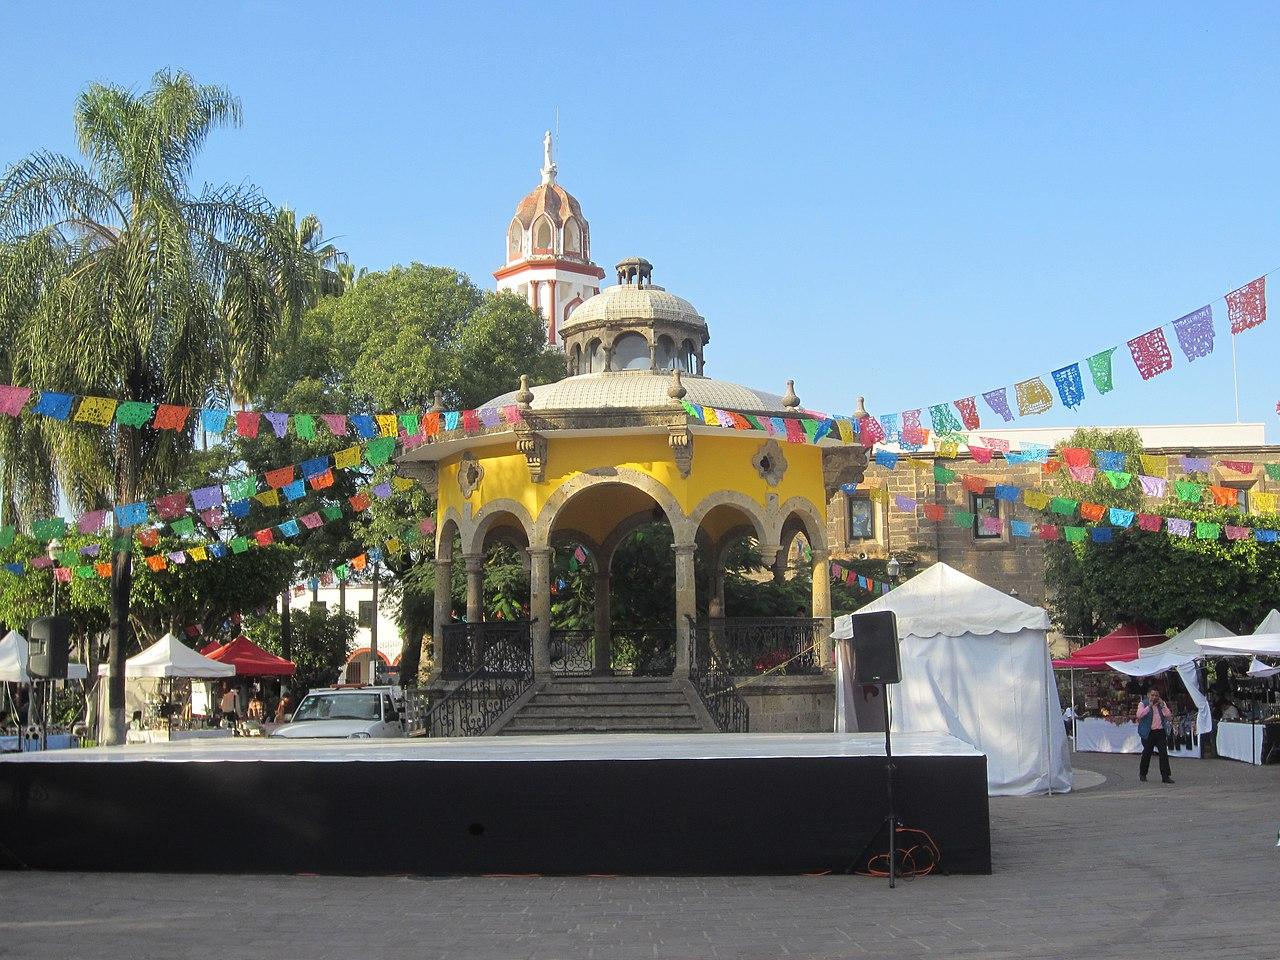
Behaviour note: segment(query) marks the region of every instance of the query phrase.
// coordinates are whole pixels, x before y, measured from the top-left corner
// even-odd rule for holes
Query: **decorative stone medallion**
[[[752,463],[759,475],[771,486],[776,486],[783,478],[788,467],[788,462],[781,447],[775,439],[769,439],[760,446],[752,459]]]
[[[469,499],[482,482],[484,474],[484,468],[476,459],[473,453],[469,451],[461,457],[458,469],[458,484],[463,497]]]

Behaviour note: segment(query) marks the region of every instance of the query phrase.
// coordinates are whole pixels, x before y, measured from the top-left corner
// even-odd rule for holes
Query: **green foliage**
[[[1140,621],[1158,630],[1179,629],[1206,615],[1237,631],[1249,632],[1280,599],[1280,546],[1255,541],[1198,540],[1139,530],[1114,528],[1112,543],[1047,544],[1046,573],[1050,608],[1059,627],[1069,636],[1096,636],[1126,621]],[[1055,481],[1060,495],[1190,520],[1255,527],[1276,527],[1275,517],[1250,516],[1237,509],[1175,502],[1147,503],[1106,487],[1086,491],[1066,477]],[[1136,452],[1137,435],[1132,431],[1078,430],[1065,445]]]
[[[348,613],[290,609],[291,658],[297,666],[294,676],[286,683],[296,702],[309,688],[333,685],[346,659],[356,634],[356,618]],[[245,632],[257,645],[279,656],[284,655],[280,632],[281,628],[279,613],[274,609],[264,614],[245,618]]]

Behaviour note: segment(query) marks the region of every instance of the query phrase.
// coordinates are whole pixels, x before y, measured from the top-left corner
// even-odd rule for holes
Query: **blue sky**
[[[298,4],[263,1],[111,5],[36,2],[1,7],[0,163],[40,147],[72,151],[70,116],[75,96],[91,80],[143,86],[155,69],[170,65],[231,88],[245,103],[244,128],[215,135],[199,169],[203,178],[255,182],[275,201],[318,214],[357,264],[374,268],[413,260],[455,266],[490,286],[514,203],[537,182],[542,133],[560,113],[559,181],[580,199],[592,226],[593,256],[607,270],[624,255],[653,260],[656,281],[691,300],[709,320],[708,374],[779,391],[790,377],[807,406],[843,413],[864,393],[874,413],[927,405],[1007,385],[1119,343],[1116,391],[1021,423],[1028,425],[1233,421],[1231,350],[1220,300],[1216,354],[1189,364],[1175,348],[1175,370],[1142,384],[1122,344],[1280,265],[1280,139],[1275,96],[1280,73],[1280,39],[1269,4],[838,4],[812,3]],[[1242,419],[1265,422],[1274,441],[1280,392],[1280,273],[1272,279],[1272,319],[1238,339]]]

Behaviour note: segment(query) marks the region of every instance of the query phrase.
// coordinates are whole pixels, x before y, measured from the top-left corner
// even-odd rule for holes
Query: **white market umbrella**
[[[129,678],[224,678],[236,675],[235,667],[203,656],[185,645],[172,633],[168,633],[150,647],[125,662],[125,676]],[[105,664],[99,670],[99,675],[106,675],[107,669]]]

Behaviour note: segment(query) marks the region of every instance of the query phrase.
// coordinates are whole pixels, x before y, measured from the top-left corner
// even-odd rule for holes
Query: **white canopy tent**
[[[1254,631],[1254,634],[1259,634],[1280,633],[1280,610],[1273,608],[1262,620]]]
[[[944,732],[974,745],[987,755],[989,794],[1022,795],[1071,790],[1072,774],[1046,637],[1049,624],[1047,613],[978,581],[940,562],[865,607],[860,612],[891,610],[897,615],[903,682],[888,687],[893,732]],[[837,732],[857,729],[848,643],[838,646]],[[846,642],[852,638],[852,617],[837,618],[832,638]]]
[[[235,667],[205,657],[185,645],[172,633],[168,633],[150,647],[126,661],[124,674],[128,678],[224,678],[235,675]],[[99,670],[100,677],[107,675],[107,665],[102,665]]]
[[[1197,733],[1205,734],[1213,731],[1213,721],[1208,700],[1201,689],[1195,663],[1207,654],[1201,641],[1224,640],[1236,637],[1232,631],[1216,621],[1208,618],[1200,618],[1178,634],[1161,644],[1139,649],[1137,659],[1132,661],[1108,661],[1108,666],[1117,671],[1133,677],[1153,676],[1169,670],[1176,670],[1197,708]]]
[[[1217,656],[1280,656],[1280,632],[1249,635],[1227,639],[1197,641],[1202,647],[1205,654]]]
[[[29,672],[29,641],[15,630],[10,630],[0,641],[0,681],[22,683],[29,683],[43,678],[33,678]],[[87,667],[81,663],[72,662],[68,664],[67,680],[85,680],[88,676]]]

